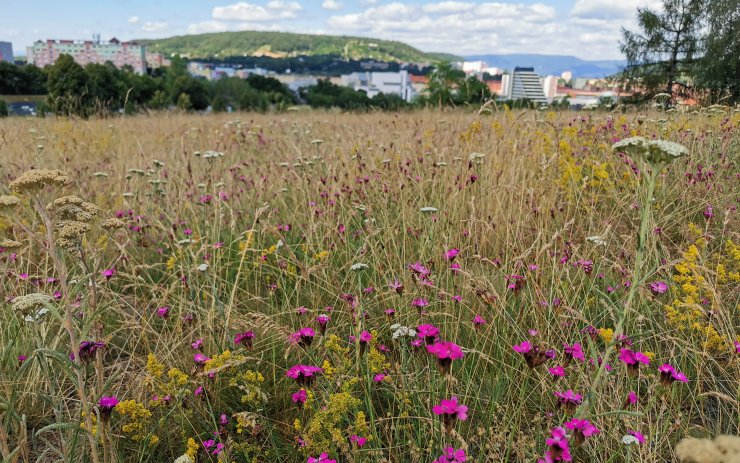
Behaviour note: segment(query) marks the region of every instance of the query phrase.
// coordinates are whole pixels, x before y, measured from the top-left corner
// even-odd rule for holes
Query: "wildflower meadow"
[[[0,455],[5,462],[277,462],[300,463],[615,462],[730,461],[740,434],[740,231],[737,208],[740,191],[740,111],[717,107],[697,112],[608,113],[528,111],[480,113],[458,110],[374,114],[305,113],[216,115],[173,114],[86,120],[54,118],[3,121],[0,131]],[[696,459],[712,451],[716,460]]]

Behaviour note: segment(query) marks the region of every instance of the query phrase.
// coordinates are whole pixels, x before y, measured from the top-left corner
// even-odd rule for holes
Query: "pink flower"
[[[429,305],[429,302],[424,298],[416,298],[412,301],[411,305],[421,311],[421,310]]]
[[[515,274],[505,276],[505,279],[509,282],[506,287],[511,290],[516,294],[525,286],[526,281],[525,276]]]
[[[570,345],[563,343],[566,362],[566,364],[570,362],[571,359],[575,359],[585,363],[585,355],[582,349],[581,344],[577,343]]]
[[[452,272],[456,275],[457,274],[461,271],[461,265],[458,263],[456,262],[452,262],[449,267]]]
[[[639,401],[639,397],[635,391],[630,391],[625,402],[625,406],[633,405],[637,403]]]
[[[437,327],[431,324],[422,324],[417,327],[417,336],[424,339],[427,345],[432,344],[438,337],[441,331]]]
[[[532,344],[528,341],[523,341],[520,345],[515,345],[511,348],[517,352],[521,354],[529,353],[532,349]]]
[[[650,361],[649,357],[642,353],[628,348],[621,348],[620,351],[619,360],[620,360],[627,365],[630,375],[634,375],[638,373],[639,364],[649,365]]]
[[[658,369],[660,373],[661,383],[666,386],[670,385],[675,381],[687,383],[688,381],[687,377],[683,373],[676,371],[674,367],[668,364],[662,364]]]
[[[362,331],[362,332],[359,338],[361,344],[362,343],[369,343],[372,339],[372,335],[370,332],[366,331]]]
[[[360,448],[364,446],[367,441],[367,438],[358,436],[359,435],[352,435],[350,438],[350,442],[356,444],[358,448]]]
[[[426,348],[428,352],[436,356],[438,360],[438,365],[443,375],[449,373],[451,366],[453,360],[463,358],[464,354],[461,349],[457,344],[450,342],[440,341],[431,345],[427,345]]]
[[[464,463],[467,459],[464,449],[455,449],[452,447],[448,447],[444,449],[444,453],[439,457],[432,463]]]
[[[548,370],[553,377],[564,377],[566,376],[566,372],[564,367],[560,365],[556,365],[555,367],[549,368],[548,369]]]
[[[533,345],[528,341],[523,341],[521,344],[512,346],[513,350],[519,353],[524,357],[525,361],[530,368],[534,368],[546,362],[550,356],[549,351],[543,352],[538,345]]]
[[[323,454],[322,452],[318,458],[310,457],[308,457],[307,462],[308,463],[336,463],[336,460],[330,459],[328,453],[324,452]]]
[[[386,309],[384,312],[389,318],[393,318],[395,316],[396,310],[392,308],[388,308],[390,309]]]
[[[290,335],[290,339],[291,343],[296,344],[303,346],[310,346],[315,335],[315,332],[310,327],[305,327]]]
[[[396,279],[388,284],[389,289],[394,290],[397,294],[401,295],[403,293],[404,289],[404,285],[397,279]]]
[[[99,400],[98,405],[102,417],[105,421],[110,417],[112,410],[117,406],[119,402],[116,396],[104,396]]]
[[[431,274],[431,271],[419,262],[409,265],[408,267],[414,275],[420,278],[424,279]]]
[[[668,289],[668,287],[666,283],[662,281],[658,281],[654,282],[649,285],[650,289],[653,293],[654,294],[661,294],[665,293]]]
[[[237,333],[234,338],[234,344],[240,344],[247,348],[247,349],[251,349],[253,345],[253,340],[255,336],[252,331],[245,331],[247,332]]]
[[[115,269],[111,268],[112,269],[107,269],[102,271],[101,274],[108,280],[116,273]]]
[[[559,404],[565,408],[566,412],[571,413],[580,404],[583,398],[581,394],[576,393],[570,389],[564,392],[556,391],[555,390],[554,394],[558,399]]]
[[[199,338],[200,339],[197,339],[193,342],[191,343],[191,347],[196,350],[198,350],[202,348],[203,344],[203,340]]]
[[[467,415],[468,407],[464,405],[458,404],[458,400],[456,396],[451,397],[451,399],[445,400],[441,400],[440,404],[433,406],[432,411],[437,415],[441,415],[447,432],[451,431],[454,425],[457,420],[463,421],[467,420]]]
[[[193,233],[194,232],[190,229],[186,229],[185,228],[184,233],[187,236],[191,236]]]
[[[170,308],[166,306],[165,306],[157,309],[157,314],[159,317],[164,319],[168,317],[170,310]]]
[[[450,261],[454,260],[458,255],[460,251],[458,250],[460,249],[452,248],[446,251],[445,251],[443,255],[445,259],[449,260]]]
[[[740,341],[734,340],[736,341],[733,341],[735,349],[736,349],[736,353],[740,354]]]
[[[292,401],[297,404],[302,405],[307,401],[307,393],[305,389],[302,389],[297,392],[293,394],[292,395]]]
[[[202,353],[199,352],[193,355],[194,360],[197,365],[202,365],[204,364],[211,359]]]
[[[548,447],[548,451],[546,452],[544,460],[538,460],[538,462],[544,462],[549,463],[559,461],[572,461],[572,457],[569,450],[569,442],[566,435],[566,430],[561,427],[556,427],[551,430],[551,437],[546,440],[546,444]]]
[[[644,435],[637,431],[633,430],[629,430],[628,429],[627,434],[632,436],[636,438],[639,443],[641,444],[645,442],[645,438]]]
[[[386,375],[381,373],[374,375],[373,381],[377,383],[384,381],[384,380],[386,377]]]
[[[475,315],[475,316],[473,319],[473,324],[475,327],[479,327],[487,323],[487,322],[483,317],[479,315]]]
[[[707,220],[713,217],[714,217],[713,208],[711,205],[708,205],[703,213],[704,216]]]
[[[292,367],[286,372],[286,376],[295,379],[299,386],[311,387],[316,375],[324,370],[320,367],[297,364]]]
[[[296,309],[296,313],[299,315],[304,315],[308,310],[305,306],[301,306],[297,308]]]
[[[582,419],[574,418],[565,423],[564,422],[565,427],[573,431],[574,431],[575,441],[576,445],[580,445],[586,438],[599,433],[601,431],[595,426],[587,419]]]

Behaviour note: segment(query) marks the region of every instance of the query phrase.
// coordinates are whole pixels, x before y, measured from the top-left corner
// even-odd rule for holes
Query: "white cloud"
[[[279,0],[275,0],[268,3],[267,7],[243,2],[225,6],[218,6],[213,8],[212,15],[213,19],[232,21],[253,21],[257,22],[264,21],[271,21],[283,19],[292,19],[296,17],[295,12],[303,8],[296,2],[284,2]],[[281,10],[282,5],[287,8]]]
[[[225,23],[220,21],[213,20],[209,20],[194,24],[190,24],[187,28],[188,33],[191,34],[211,33],[218,32],[224,32],[229,30],[229,26]]]
[[[145,22],[142,26],[141,29],[146,32],[154,32],[161,31],[167,28],[169,23],[165,22],[155,22],[147,21],[149,22]]]
[[[342,5],[342,3],[335,0],[324,0],[322,4],[322,8],[329,10],[336,10],[341,9]]]
[[[133,16],[129,18],[128,21],[129,24],[135,24],[140,22],[140,18],[137,16]]]
[[[187,27],[187,34],[197,34],[232,31],[243,31],[247,30],[258,31],[280,31],[281,29],[278,24],[270,24],[254,22],[226,22],[214,20],[210,20],[192,24]]]
[[[444,2],[432,3],[428,3],[422,6],[422,10],[427,13],[435,14],[436,13],[457,13],[471,10],[475,7],[474,3],[454,1],[442,1]]]
[[[660,9],[662,4],[662,0],[621,0],[617,1],[611,0],[576,0],[572,12],[573,16],[582,18],[601,19],[630,19],[636,17],[637,7],[648,7],[652,9]]]

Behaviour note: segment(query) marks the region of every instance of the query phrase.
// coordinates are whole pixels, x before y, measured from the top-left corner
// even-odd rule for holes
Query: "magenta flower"
[[[565,360],[566,366],[573,358],[581,362],[585,362],[585,355],[582,348],[581,344],[577,343],[570,345],[563,343],[564,348]]]
[[[318,323],[321,334],[323,335],[325,334],[327,325],[330,320],[331,319],[329,315],[323,314],[319,314],[321,315],[317,316],[316,321]]]
[[[569,442],[566,435],[566,430],[561,427],[556,427],[551,430],[551,437],[546,440],[546,444],[548,447],[544,460],[538,460],[538,462],[549,463],[560,461],[572,461],[572,457],[569,450]]]
[[[193,342],[191,344],[191,348],[195,350],[199,350],[202,348],[203,344],[203,340],[199,338],[200,339],[197,339]]]
[[[483,325],[487,323],[487,322],[483,317],[479,315],[475,315],[475,316],[473,319],[473,323],[474,327],[478,328]]]
[[[186,229],[185,228],[184,233],[187,236],[191,236],[193,233],[194,232],[190,229]]]
[[[438,360],[438,365],[443,375],[445,375],[449,373],[451,366],[453,360],[463,358],[464,354],[461,349],[456,343],[441,341],[431,345],[427,345],[426,348],[428,352],[436,356]]]
[[[668,289],[668,285],[665,282],[661,281],[655,281],[657,282],[650,283],[649,288],[650,286],[650,290],[656,295],[665,293]]]
[[[18,363],[19,368],[23,363],[26,359],[27,361],[27,356],[23,355],[20,355],[17,357]]]
[[[98,403],[102,419],[105,420],[109,419],[113,409],[117,406],[119,402],[116,396],[102,396]]]
[[[105,343],[101,341],[80,341],[78,352],[80,360],[86,362],[91,361],[97,351],[105,347]]]
[[[430,304],[429,303],[425,298],[416,298],[412,301],[411,305],[416,308],[420,311],[421,311]]]
[[[625,408],[628,406],[636,404],[639,400],[639,398],[636,392],[634,391],[630,391],[625,402]]]
[[[165,319],[168,317],[170,310],[171,309],[167,306],[165,306],[157,309],[157,315],[161,318]]]
[[[307,400],[307,393],[305,389],[300,389],[299,391],[293,394],[292,395],[292,401],[300,406],[303,406]]]
[[[328,453],[325,452],[320,454],[318,458],[310,457],[309,458],[308,456],[307,463],[337,463],[336,460],[330,459]]]
[[[582,419],[574,418],[564,424],[566,427],[574,432],[575,442],[576,446],[581,445],[585,440],[587,438],[600,432],[601,431],[587,419]]]
[[[555,378],[560,377],[564,377],[566,376],[566,372],[564,367],[560,365],[556,365],[555,367],[549,368],[548,369],[549,373]]]
[[[713,208],[711,205],[708,205],[704,211],[703,213],[704,217],[708,220],[713,217],[714,217]]]
[[[220,415],[220,419],[219,421],[222,426],[226,426],[229,422],[228,416],[226,414],[222,414]]]
[[[435,463],[464,463],[467,459],[464,449],[455,449],[452,447],[448,447],[444,449],[444,453],[437,459],[432,462]]]
[[[304,387],[310,387],[315,379],[315,375],[316,375],[324,370],[320,367],[297,364],[292,367],[286,372],[286,376],[295,379],[299,386]]]
[[[392,319],[395,316],[396,310],[392,308],[388,308],[390,309],[386,309],[384,312],[388,318]]]
[[[113,277],[116,272],[115,269],[111,268],[112,269],[107,269],[102,271],[101,274],[108,280],[112,277]]]
[[[445,259],[449,260],[450,261],[454,260],[458,255],[460,251],[458,250],[460,249],[452,248],[446,251],[445,251],[443,255]]]
[[[198,365],[204,365],[207,361],[211,360],[211,359],[202,353],[198,352],[198,353],[194,354],[194,362]]]
[[[350,438],[350,442],[356,444],[358,448],[360,448],[364,446],[367,441],[367,438],[356,435],[352,435]]]
[[[438,337],[440,333],[440,329],[431,324],[422,324],[417,327],[417,336],[424,339],[427,345],[433,344]]]
[[[305,327],[290,335],[290,339],[291,343],[300,345],[306,347],[310,346],[315,335],[313,329]]]
[[[538,345],[533,345],[528,341],[523,341],[521,344],[512,346],[513,350],[519,353],[524,357],[525,361],[530,368],[534,368],[542,364],[547,361],[549,357],[547,351],[542,351]]]
[[[443,422],[447,431],[450,432],[454,426],[457,420],[463,421],[467,420],[467,415],[468,407],[464,405],[459,404],[456,395],[447,400],[441,400],[440,404],[433,406],[432,411],[433,409],[434,414],[442,416]]]
[[[629,430],[628,429],[627,434],[632,436],[636,438],[639,443],[641,444],[645,442],[645,438],[644,435],[637,431],[633,430]]]
[[[675,381],[687,383],[688,381],[687,377],[683,373],[676,371],[674,367],[668,364],[662,364],[658,369],[660,373],[660,379],[661,383],[665,386],[669,386]]]
[[[636,375],[638,371],[640,364],[649,365],[650,361],[649,357],[642,353],[628,348],[621,348],[620,351],[619,360],[626,364],[630,375]]]
[[[506,275],[505,278],[508,281],[507,288],[511,290],[517,295],[525,285],[526,281],[526,277],[521,275],[515,274],[510,275]]]
[[[389,289],[396,292],[399,296],[403,293],[404,289],[404,285],[397,279],[396,279],[388,284]]]
[[[414,275],[422,279],[424,279],[431,274],[431,271],[419,262],[409,265],[408,267]]]
[[[365,344],[369,343],[372,339],[372,335],[370,332],[366,331],[362,331],[359,338],[360,343],[364,343]]]
[[[379,373],[380,374],[376,374],[373,379],[374,382],[379,383],[385,380],[386,376],[385,374]]]
[[[305,306],[301,306],[297,308],[296,309],[296,313],[299,315],[304,315],[308,310]]]
[[[566,392],[555,391],[554,394],[558,399],[558,403],[565,408],[566,412],[569,413],[573,412],[578,405],[582,402],[582,395],[574,392],[573,390],[568,389]]]
[[[247,349],[251,349],[253,345],[253,340],[255,336],[252,331],[247,331],[245,332],[237,333],[234,338],[234,344],[240,344],[247,348]]]

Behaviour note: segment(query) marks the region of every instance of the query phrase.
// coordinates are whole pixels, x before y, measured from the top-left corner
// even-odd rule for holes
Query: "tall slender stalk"
[[[614,335],[605,352],[596,374],[589,390],[585,395],[584,399],[575,416],[581,419],[585,418],[589,412],[594,396],[598,391],[604,376],[604,372],[618,343],[617,335],[623,334],[623,328],[641,281],[642,276],[641,271],[643,261],[645,257],[646,244],[648,233],[650,212],[657,180],[659,169],[653,169],[648,178],[647,195],[642,204],[640,225],[638,233],[638,240],[632,279],[627,298],[623,306],[614,329]]]

